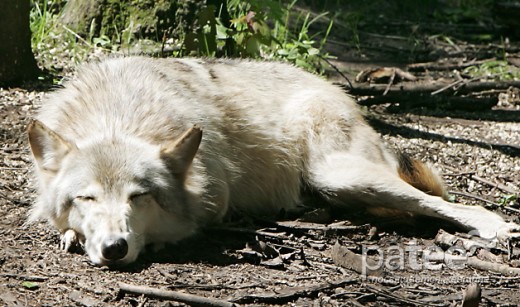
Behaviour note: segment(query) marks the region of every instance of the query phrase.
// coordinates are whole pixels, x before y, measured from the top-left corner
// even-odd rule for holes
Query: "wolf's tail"
[[[399,176],[406,182],[418,189],[428,194],[441,197],[447,199],[448,195],[443,182],[436,170],[435,170],[426,164],[411,158],[407,155],[403,153],[398,153],[397,156],[399,165],[398,172]]]

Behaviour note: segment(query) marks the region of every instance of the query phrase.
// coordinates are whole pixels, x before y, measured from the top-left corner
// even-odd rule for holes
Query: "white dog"
[[[436,174],[423,164],[388,150],[374,131],[365,123],[354,101],[339,88],[316,76],[286,64],[240,60],[152,59],[141,57],[128,57],[108,60],[82,67],[76,78],[48,97],[37,118],[28,128],[29,138],[39,180],[39,197],[31,212],[31,220],[43,218],[51,222],[62,232],[63,248],[68,249],[74,243],[81,242],[95,265],[129,264],[135,260],[146,244],[174,242],[191,235],[201,226],[221,220],[231,210],[257,215],[274,216],[282,209],[294,209],[301,203],[303,186],[321,195],[333,205],[341,207],[364,206],[373,213],[406,212],[449,220],[468,230],[476,230],[482,236],[507,240],[517,236],[518,225],[506,222],[499,216],[481,207],[460,205],[445,201],[443,185]]]

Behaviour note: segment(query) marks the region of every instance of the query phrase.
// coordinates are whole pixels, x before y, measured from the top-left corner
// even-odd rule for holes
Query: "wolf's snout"
[[[125,257],[128,251],[128,244],[126,240],[122,238],[109,238],[103,242],[101,250],[103,257],[108,260],[113,261],[121,259]]]

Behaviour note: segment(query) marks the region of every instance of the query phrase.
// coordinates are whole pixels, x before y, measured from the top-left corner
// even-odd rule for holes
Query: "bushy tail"
[[[447,199],[448,195],[443,182],[438,173],[431,167],[419,161],[413,159],[403,153],[397,153],[399,165],[398,174],[404,181],[416,188],[428,194],[441,197]]]

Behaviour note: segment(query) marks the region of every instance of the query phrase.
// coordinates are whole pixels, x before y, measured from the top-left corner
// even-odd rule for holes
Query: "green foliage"
[[[359,35],[359,30],[358,28],[360,23],[363,19],[363,14],[359,12],[349,12],[345,14],[344,14],[343,18],[345,22],[347,28],[351,35],[351,42],[355,45],[357,50],[360,51],[361,49],[361,43]]]
[[[517,204],[519,201],[519,196],[515,194],[508,194],[510,195],[505,195],[500,199],[498,203],[503,206],[509,206]]]
[[[39,284],[32,282],[28,281],[24,281],[23,283],[22,281],[22,286],[27,289],[30,290],[34,290],[39,288]]]
[[[310,13],[295,12],[296,0],[286,5],[279,1],[273,0],[252,0],[248,1],[228,0],[219,8],[210,5],[206,10],[201,11],[199,17],[199,32],[186,34],[183,47],[176,55],[188,54],[192,55],[238,57],[243,57],[287,60],[302,68],[312,71],[323,72],[325,68],[323,58],[331,57],[323,51],[323,46],[327,39],[333,25],[332,20],[328,22],[327,27],[320,40],[316,39],[318,34],[310,35],[309,30],[310,26],[326,17],[327,13],[320,14],[312,18]],[[225,16],[229,16],[229,20],[225,20]]]
[[[61,70],[65,66],[67,61],[79,62],[85,58],[88,53],[92,51],[93,47],[89,42],[77,34],[61,25],[58,20],[59,13],[62,9],[66,2],[65,0],[31,0],[30,27],[32,35],[32,47],[42,66],[51,71]]]
[[[520,68],[509,64],[506,60],[491,60],[481,64],[468,67],[463,70],[463,73],[472,77],[473,78],[493,80],[520,80]]]
[[[174,3],[181,6],[181,2],[165,0],[157,1],[130,1],[125,7],[117,0],[108,0],[99,25],[93,20],[84,34],[76,32],[60,23],[59,16],[67,0],[32,0],[31,25],[33,47],[45,67],[54,66],[58,69],[59,56],[78,62],[94,51],[113,52],[136,46],[150,45],[161,46],[167,39],[173,48],[172,56],[242,57],[286,60],[311,71],[323,72],[325,68],[324,59],[331,57],[323,51],[323,46],[332,28],[332,22],[325,13],[314,16],[295,7],[298,0],[289,3],[278,0],[224,0],[206,1],[215,5],[205,5],[197,4],[197,11],[181,13],[192,14],[193,21],[189,20],[177,25],[165,25],[161,23],[178,20],[179,11],[172,12],[172,7],[166,3]],[[156,32],[140,33],[135,29],[147,19],[154,19],[157,24],[154,28]],[[156,21],[155,16],[142,16],[144,10],[138,10],[144,5],[150,5],[154,10],[169,15]],[[323,33],[313,34],[309,31],[310,26],[318,22],[325,29]],[[183,9],[194,9],[187,7]]]

